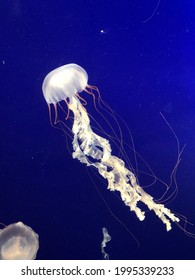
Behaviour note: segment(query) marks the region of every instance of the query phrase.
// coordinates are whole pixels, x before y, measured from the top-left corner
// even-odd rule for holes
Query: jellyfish
[[[66,104],[68,109],[66,120],[69,116],[71,110],[73,114],[73,124],[71,130],[73,135],[72,146],[73,149],[72,154],[73,159],[77,159],[82,163],[89,167],[91,166],[96,168],[100,175],[107,180],[108,188],[111,191],[116,191],[120,193],[121,198],[125,205],[129,207],[130,211],[134,212],[137,217],[140,221],[144,221],[146,212],[141,207],[141,203],[145,204],[149,210],[153,210],[156,215],[165,225],[168,232],[172,227],[172,223],[177,223],[181,220],[163,204],[156,202],[153,197],[144,190],[139,184],[135,174],[128,168],[122,159],[112,154],[112,150],[109,140],[95,133],[90,123],[90,119],[86,109],[86,104],[80,94],[82,91],[93,94],[91,91],[94,87],[89,85],[87,72],[80,66],[72,63],[60,67],[50,72],[44,79],[42,87],[43,95],[48,106],[49,110],[50,121],[52,122],[51,110],[51,106],[53,106],[55,113],[55,117],[54,124],[57,123],[58,117],[58,108],[63,109],[61,103],[63,100]]]
[[[36,258],[36,256],[39,246],[39,239],[38,234],[35,233],[32,229],[32,228],[26,225],[21,222],[16,222],[18,223],[11,224],[5,227],[4,229],[0,230],[0,260],[32,260]]]

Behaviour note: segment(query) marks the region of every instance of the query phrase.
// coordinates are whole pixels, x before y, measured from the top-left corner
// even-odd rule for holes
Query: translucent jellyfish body
[[[90,90],[95,88],[87,84],[88,80],[88,76],[85,70],[77,64],[67,64],[52,71],[45,77],[42,88],[44,97],[48,105],[50,118],[51,122],[51,103],[54,107],[55,113],[55,119],[54,124],[56,124],[58,120],[58,108],[63,109],[61,105],[61,101],[65,101],[68,108],[68,117],[71,110],[73,114],[73,124],[72,128],[73,138],[72,144],[73,150],[72,157],[89,166],[92,166],[96,168],[101,176],[107,180],[108,184],[108,189],[111,191],[118,191],[124,203],[136,214],[137,218],[141,221],[145,219],[145,211],[143,211],[140,202],[141,202],[147,206],[149,210],[152,210],[165,225],[168,232],[171,228],[171,222],[179,222],[179,218],[162,204],[155,202],[152,196],[147,193],[139,184],[137,179],[133,172],[128,168],[123,160],[112,154],[112,150],[109,140],[95,133],[90,124],[90,119],[87,110],[87,103],[82,104],[83,98],[79,93],[83,91],[93,94]]]
[[[36,258],[36,256],[39,246],[39,236],[28,226],[22,223],[23,222],[19,222],[17,223],[11,224],[0,231],[0,259],[3,260],[32,260]]]

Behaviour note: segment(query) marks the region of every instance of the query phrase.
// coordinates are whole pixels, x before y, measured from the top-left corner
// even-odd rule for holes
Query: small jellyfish
[[[0,230],[0,260],[32,260],[36,258],[36,256],[39,246],[39,236],[32,229],[32,228],[20,222],[17,223],[11,224],[5,227],[4,229]]]

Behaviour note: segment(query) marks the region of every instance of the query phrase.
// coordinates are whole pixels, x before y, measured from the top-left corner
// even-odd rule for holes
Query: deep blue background
[[[162,180],[167,181],[177,156],[177,146],[173,135],[158,113],[162,112],[171,125],[179,139],[181,147],[186,144],[178,171],[178,184],[179,192],[176,199],[166,206],[186,216],[190,222],[195,223],[195,61],[195,1],[169,1],[161,0],[155,14],[149,19],[157,6],[158,0],[145,1],[134,0],[130,1],[76,0],[45,0],[39,1],[8,0],[0,2],[0,99],[0,221],[6,224],[22,221],[33,228],[40,235],[40,247],[37,259],[102,259],[100,245],[102,238],[101,228],[105,226],[113,238],[106,249],[112,259],[195,259],[195,241],[174,225],[173,230],[167,233],[164,226],[153,213],[148,212],[144,221],[140,222],[119,199],[106,189],[106,183],[92,174],[95,185],[90,178],[86,167],[71,157],[63,133],[50,127],[47,107],[41,91],[42,81],[48,72],[61,65],[73,62],[79,64],[89,73],[89,84],[98,85],[103,99],[126,121],[132,133],[136,149]],[[140,246],[111,214],[97,191],[97,186],[110,208],[140,242]],[[163,193],[164,189],[159,183],[146,190],[155,196],[155,191]],[[88,103],[87,107],[93,114],[92,103]],[[187,225],[189,231],[195,232],[195,227]],[[122,126],[124,137],[127,137],[124,126]],[[143,178],[142,185],[147,184]]]

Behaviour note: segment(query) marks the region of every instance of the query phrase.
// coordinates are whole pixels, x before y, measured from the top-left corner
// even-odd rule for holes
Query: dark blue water
[[[0,221],[7,224],[20,221],[32,227],[40,236],[40,247],[37,259],[101,259],[102,227],[106,227],[113,239],[106,247],[111,259],[195,259],[195,239],[188,237],[176,224],[168,234],[164,226],[152,212],[147,212],[145,220],[141,223],[115,195],[106,189],[106,182],[102,180],[78,161],[73,160],[67,146],[71,149],[71,141],[66,142],[63,132],[50,127],[47,106],[42,94],[42,81],[49,71],[68,63],[77,63],[87,70],[89,77],[89,84],[98,86],[102,97],[126,122],[132,133],[136,150],[150,166],[158,177],[167,183],[177,158],[177,142],[171,130],[160,115],[161,111],[179,139],[180,147],[185,146],[177,173],[178,193],[174,200],[165,206],[183,215],[193,224],[195,220],[195,92],[195,6],[194,1],[159,1],[127,1],[78,0],[72,1],[29,1],[11,0],[1,1],[0,8],[1,13],[0,38],[0,87],[1,91],[0,116]],[[157,199],[166,189],[158,182],[146,190]],[[94,117],[99,118],[90,99],[86,107]],[[138,171],[141,186],[149,185],[149,179]],[[125,126],[121,124],[125,140],[132,145]],[[117,220],[118,218],[139,241],[139,246],[131,235]],[[136,169],[133,154],[127,149],[129,159]],[[195,227],[187,223],[186,230],[195,233]],[[144,163],[138,159],[138,169],[142,170]],[[108,127],[101,118],[101,125],[105,131]],[[107,208],[106,203],[117,217],[116,219]],[[173,184],[168,195],[174,191]],[[72,127],[68,119],[67,126]],[[114,127],[114,120],[109,120]],[[115,146],[114,153],[118,152]]]

